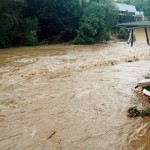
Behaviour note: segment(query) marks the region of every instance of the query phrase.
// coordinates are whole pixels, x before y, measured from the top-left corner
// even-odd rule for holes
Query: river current
[[[98,44],[90,46],[61,45],[41,46],[31,48],[27,47],[0,50],[0,150],[150,150],[150,119],[145,117],[131,118],[127,117],[127,111],[130,106],[142,105],[138,98],[134,93],[133,90],[139,80],[149,71],[150,65],[150,48],[145,44],[136,44],[133,48],[124,42],[111,42],[107,44]]]

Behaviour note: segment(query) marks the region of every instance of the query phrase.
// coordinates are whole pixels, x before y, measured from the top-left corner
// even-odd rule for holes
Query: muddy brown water
[[[150,118],[127,118],[127,109],[132,106],[141,105],[137,98],[133,93],[132,89],[135,87],[137,82],[149,71],[150,65],[150,48],[145,44],[137,44],[132,48],[124,42],[113,42],[106,44],[87,46],[61,45],[43,46],[31,48],[26,47],[1,50],[0,53],[0,150],[116,150],[150,150]]]
[[[136,29],[135,28],[134,33],[136,40],[136,42],[141,43],[145,43],[147,41],[144,27],[143,29],[139,28],[140,29]],[[150,37],[150,28],[147,28],[148,37]]]

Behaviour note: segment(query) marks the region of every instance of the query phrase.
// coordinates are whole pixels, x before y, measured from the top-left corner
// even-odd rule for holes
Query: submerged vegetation
[[[139,116],[144,117],[145,116],[150,117],[150,108],[145,110],[143,109],[139,109],[135,106],[136,107],[132,107],[128,109],[128,116],[131,117],[138,117]]]

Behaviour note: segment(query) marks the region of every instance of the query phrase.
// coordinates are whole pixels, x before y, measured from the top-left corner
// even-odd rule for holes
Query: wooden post
[[[133,43],[134,39],[133,30],[135,29],[132,29],[131,32],[131,45],[133,48]]]
[[[149,43],[149,39],[147,31],[147,28],[145,28],[145,32],[147,41],[147,44],[150,45]]]

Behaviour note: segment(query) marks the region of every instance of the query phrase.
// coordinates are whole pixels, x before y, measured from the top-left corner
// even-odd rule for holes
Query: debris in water
[[[56,131],[55,131],[46,139],[51,139],[56,133]]]
[[[136,106],[134,107],[132,107],[128,109],[128,117],[135,117],[140,116],[141,112],[142,111],[138,110]]]
[[[142,101],[145,100],[146,100],[146,101],[148,105],[149,106],[150,106],[150,77],[149,79],[146,75],[145,78],[146,79],[141,80],[143,81],[138,82],[136,87],[134,88],[138,90],[136,92],[141,95],[142,99],[143,97]],[[128,116],[131,117],[135,117],[140,116],[142,117],[146,116],[150,117],[150,107],[146,108],[148,109],[139,109],[135,106],[136,107],[132,107],[128,109]]]
[[[126,62],[133,62],[133,60],[129,60]]]
[[[145,87],[150,86],[150,79],[145,79],[139,82],[138,81],[138,85],[137,83],[138,87]]]
[[[138,83],[136,87],[134,88],[137,89],[138,89],[138,91],[141,95],[141,97],[142,95],[144,99],[147,100],[148,103],[150,100],[150,79],[146,78],[145,79],[139,82]]]
[[[150,108],[146,110],[143,110],[145,109],[140,110],[135,106],[136,107],[132,107],[128,109],[128,117],[137,117],[139,116],[144,117],[145,116],[150,117]]]
[[[143,77],[146,79],[150,79],[150,73],[149,73]]]

